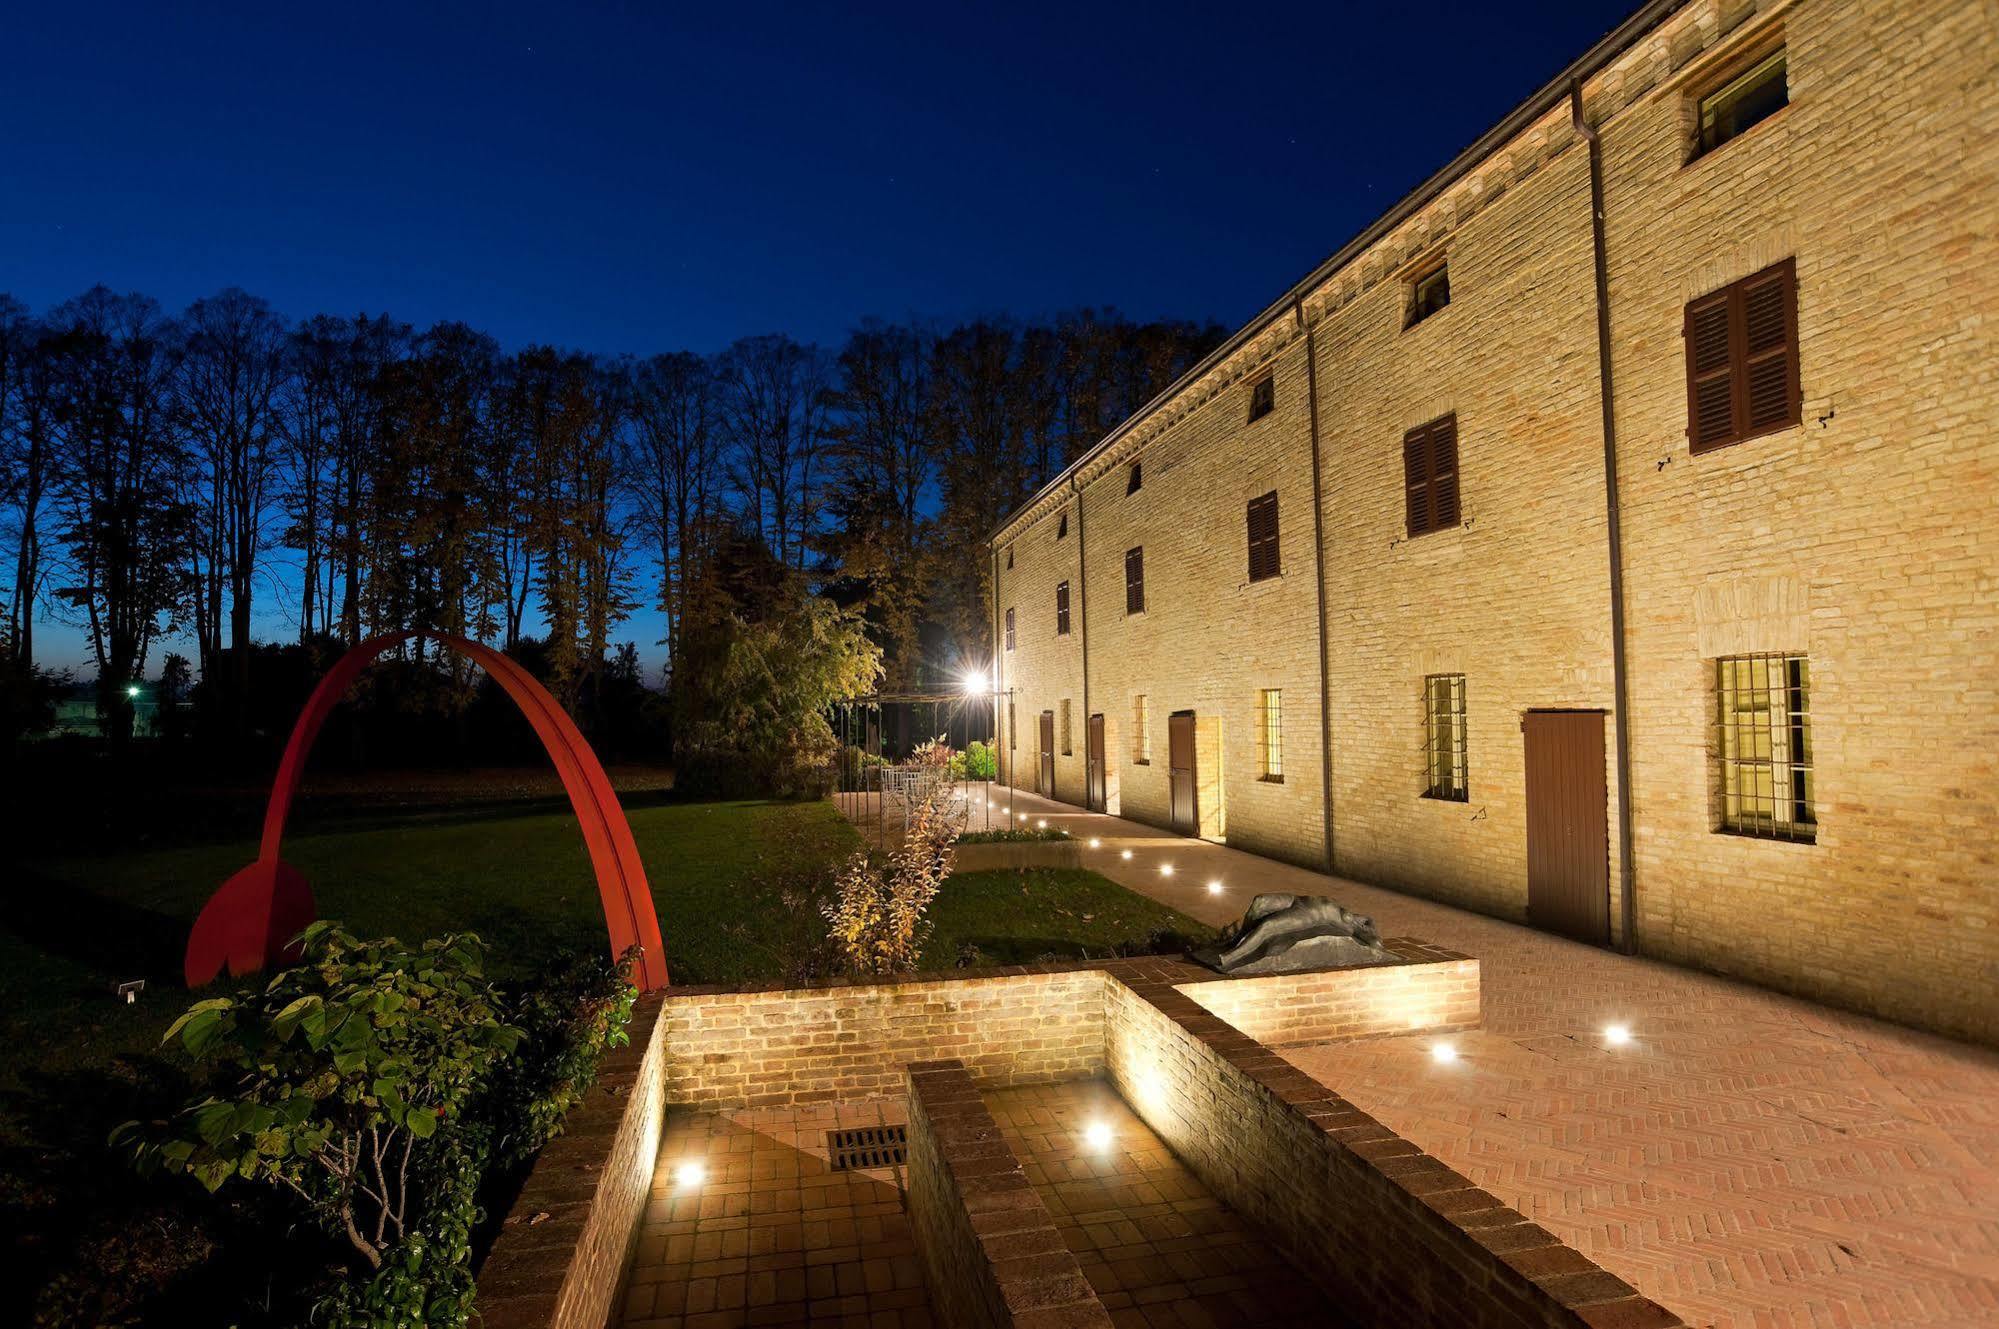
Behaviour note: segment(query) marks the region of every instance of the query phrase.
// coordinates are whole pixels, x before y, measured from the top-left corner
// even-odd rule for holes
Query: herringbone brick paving
[[[1334,878],[1016,793],[1016,804],[1103,846],[1084,855],[1087,866],[1212,924],[1232,920],[1259,890],[1330,894],[1375,919],[1385,935],[1411,935],[1475,955],[1483,972],[1483,1028],[1453,1037],[1458,1059],[1440,1064],[1425,1037],[1399,1037],[1285,1050],[1294,1064],[1697,1326],[1787,1329],[1999,1325],[1999,1055],[1678,967],[1624,956],[1439,904]],[[1896,954],[1892,935],[1882,937],[1881,964],[1921,965],[1922,956]],[[1630,1027],[1631,1043],[1612,1047],[1601,1031],[1613,1022]]]

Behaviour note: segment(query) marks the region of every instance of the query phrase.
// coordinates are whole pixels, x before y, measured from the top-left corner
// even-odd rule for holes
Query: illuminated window
[[[1283,782],[1283,745],[1281,689],[1263,689],[1258,692],[1258,748],[1261,780],[1276,783]]]
[[[1722,85],[1696,98],[1696,156],[1702,155],[1743,134],[1788,105],[1787,52],[1780,47]]]
[[[1147,695],[1139,694],[1132,698],[1133,749],[1132,760],[1135,765],[1149,765],[1151,761],[1148,700]]]
[[[1428,675],[1425,680],[1426,748],[1427,780],[1424,797],[1451,801],[1468,801],[1466,698],[1465,676],[1461,674]]]
[[[1734,833],[1805,842],[1815,839],[1814,797],[1809,716],[1809,670],[1807,657],[1799,655],[1761,654],[1717,659],[1717,711],[1722,830]]]

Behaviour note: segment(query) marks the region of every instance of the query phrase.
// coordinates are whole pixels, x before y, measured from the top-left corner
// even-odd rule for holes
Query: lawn
[[[189,998],[179,982],[180,953],[193,917],[218,883],[255,855],[249,841],[26,861],[0,897],[0,1088],[16,1089],[23,1079],[102,1065],[120,1053],[148,1051]],[[502,972],[524,973],[555,953],[604,945],[599,901],[579,834],[568,811],[504,809],[371,820],[287,838],[286,855],[313,884],[322,917],[340,918],[355,930],[417,939],[453,929],[475,930],[489,942]],[[688,983],[758,982],[790,975],[825,931],[811,898],[832,864],[860,841],[829,803],[670,803],[633,807],[629,816],[654,891],[673,980]],[[1028,962],[1048,956],[1102,955],[1174,931],[1206,935],[1197,923],[1092,873],[1080,871],[980,872],[952,879],[932,908],[935,931],[923,957],[924,968]],[[109,994],[115,980],[135,977],[149,981],[137,1005],[120,1005]]]

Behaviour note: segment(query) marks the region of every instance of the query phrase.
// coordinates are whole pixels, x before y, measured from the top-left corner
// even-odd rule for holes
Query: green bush
[[[364,1326],[463,1327],[473,1311],[473,1253],[487,1195],[545,1145],[590,1084],[605,1050],[624,1042],[635,992],[629,980],[630,962],[578,964],[511,994],[484,979],[483,944],[471,934],[439,938],[413,951],[392,939],[359,940],[329,921],[303,933],[304,963],[280,973],[261,991],[197,1002],[166,1034],[198,1061],[227,1069],[230,1078],[171,1122],[128,1123],[116,1132],[142,1170],[190,1175],[212,1191],[234,1181],[256,1181],[289,1194],[348,1255],[349,1274],[322,1290],[312,1310],[312,1323],[346,1329]]]
[[[1055,828],[1040,829],[1009,829],[966,833],[958,838],[960,844],[1049,842],[1068,840],[1072,838],[1067,831]]]
[[[976,740],[968,744],[963,754],[964,759],[965,777],[977,781],[989,781],[997,778],[997,748]]]

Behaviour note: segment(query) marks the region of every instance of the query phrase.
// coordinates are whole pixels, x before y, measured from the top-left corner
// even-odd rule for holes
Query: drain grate
[[[834,1171],[871,1169],[899,1166],[905,1163],[907,1150],[907,1130],[905,1125],[871,1126],[830,1131],[828,1137],[831,1166]]]

